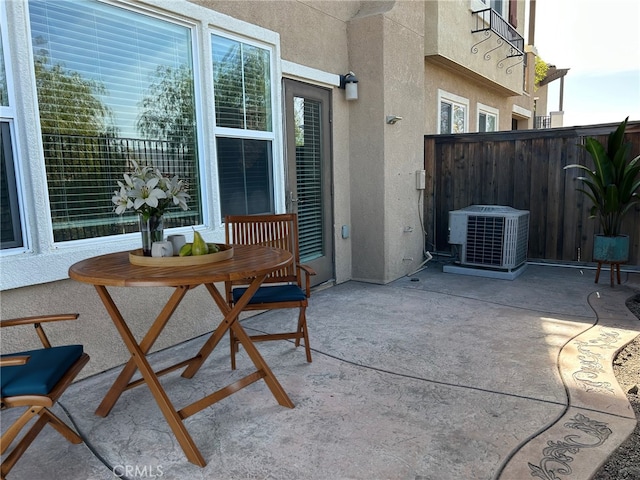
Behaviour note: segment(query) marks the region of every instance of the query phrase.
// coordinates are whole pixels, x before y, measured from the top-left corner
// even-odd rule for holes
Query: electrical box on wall
[[[426,171],[424,170],[417,170],[416,173],[416,189],[419,190],[424,190],[426,187]]]

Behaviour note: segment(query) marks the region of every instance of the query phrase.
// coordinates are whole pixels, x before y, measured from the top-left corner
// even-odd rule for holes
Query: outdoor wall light
[[[349,101],[358,99],[358,80],[353,72],[349,72],[348,74],[344,75],[340,75],[340,84],[339,88],[345,89],[345,99]]]
[[[386,116],[386,123],[392,125],[393,125],[404,118],[403,117],[394,115],[390,115]]]

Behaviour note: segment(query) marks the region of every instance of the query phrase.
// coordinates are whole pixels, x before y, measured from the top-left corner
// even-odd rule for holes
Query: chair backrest
[[[288,214],[250,215],[230,215],[225,217],[225,239],[227,244],[263,245],[290,251],[294,257],[293,263],[285,268],[271,273],[264,283],[286,283],[295,282],[301,286],[301,280],[297,266],[299,262],[298,229],[297,214]],[[241,281],[233,284],[241,284],[247,282]]]

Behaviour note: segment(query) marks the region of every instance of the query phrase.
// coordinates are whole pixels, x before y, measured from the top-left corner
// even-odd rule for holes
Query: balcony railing
[[[132,170],[132,159],[142,165],[152,165],[168,176],[176,175],[190,183],[189,211],[173,210],[166,216],[165,227],[173,227],[193,225],[201,221],[200,215],[198,189],[198,167],[195,149],[185,146],[182,142],[101,136],[102,137],[43,133],[43,140],[49,197],[55,242],[113,235],[137,231],[136,214],[115,215],[111,199],[118,187],[117,181],[123,181],[123,174]]]
[[[508,43],[511,48],[510,56],[524,56],[524,39],[511,24],[508,23],[501,15],[491,8],[487,8],[479,11],[472,12],[475,20],[475,28],[471,33],[482,32],[492,32]]]
[[[534,127],[536,129],[546,129],[551,128],[551,117],[549,116],[535,116],[535,120]]]

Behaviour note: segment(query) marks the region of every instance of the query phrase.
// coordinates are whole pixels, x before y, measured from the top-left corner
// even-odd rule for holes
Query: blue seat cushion
[[[249,302],[250,304],[284,302],[303,301],[307,298],[304,292],[298,285],[277,285],[273,286],[266,286],[260,287]],[[245,288],[235,288],[232,292],[234,304],[238,300],[247,289]]]
[[[1,397],[6,397],[30,394],[37,395],[45,395],[49,393],[72,365],[83,353],[83,345],[68,345],[34,350],[12,354],[5,356],[18,356],[27,355],[31,357],[26,364],[15,366],[4,366],[0,368]]]

